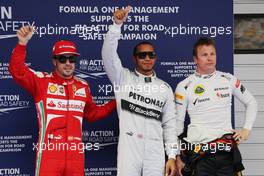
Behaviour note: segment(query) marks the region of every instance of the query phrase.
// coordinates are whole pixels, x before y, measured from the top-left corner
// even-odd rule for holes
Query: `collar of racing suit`
[[[156,78],[156,74],[153,70],[153,74],[152,74],[148,76],[144,75],[140,73],[135,69],[134,74],[142,81],[146,83],[152,82],[153,81],[151,80]]]
[[[73,77],[69,79],[65,79],[61,77],[54,71],[53,71],[51,75],[53,76],[51,77],[53,77],[59,82],[63,85],[73,84],[74,82],[74,76],[71,76]]]
[[[195,72],[195,76],[199,78],[206,79],[210,78],[216,74],[216,71],[212,72],[214,73],[208,74],[201,74],[196,71]]]

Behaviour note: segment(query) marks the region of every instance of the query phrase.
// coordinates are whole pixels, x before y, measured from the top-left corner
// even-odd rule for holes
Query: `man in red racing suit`
[[[25,26],[20,29],[17,33],[19,41],[12,54],[9,69],[15,81],[29,92],[31,93],[34,99],[37,111],[39,124],[39,137],[37,147],[35,175],[56,176],[64,175],[65,176],[79,176],[84,175],[84,151],[86,146],[82,141],[82,123],[83,117],[90,122],[104,118],[112,112],[115,107],[115,101],[113,100],[102,106],[98,106],[93,102],[87,82],[73,76],[73,72],[75,68],[75,60],[79,54],[74,43],[67,41],[60,41],[55,44],[53,48],[53,63],[55,67],[55,71],[50,74],[42,72],[36,72],[32,70],[25,65],[26,51],[26,44],[33,34],[33,27]]]

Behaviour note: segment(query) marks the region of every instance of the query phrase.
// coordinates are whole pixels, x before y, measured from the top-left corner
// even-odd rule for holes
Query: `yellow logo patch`
[[[201,95],[205,92],[204,86],[202,84],[198,84],[200,85],[195,86],[194,93],[200,96]]]
[[[176,93],[175,96],[177,100],[183,100],[184,98],[184,96],[178,93]]]
[[[201,145],[200,144],[196,144],[195,147],[194,152],[197,153],[201,150]]]
[[[55,93],[57,91],[57,87],[55,85],[51,85],[49,86],[49,90],[51,93]]]

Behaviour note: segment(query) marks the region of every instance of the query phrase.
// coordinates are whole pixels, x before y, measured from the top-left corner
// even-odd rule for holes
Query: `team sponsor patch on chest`
[[[47,109],[57,110],[62,111],[73,111],[82,112],[84,111],[85,103],[84,101],[76,100],[69,100],[59,99],[51,98],[47,98],[46,105]]]
[[[123,99],[121,99],[121,107],[122,109],[127,111],[133,114],[136,114],[147,118],[156,120],[161,122],[162,120],[162,115],[161,111],[159,111],[155,109],[147,108],[142,106],[128,101]]]
[[[146,96],[141,95],[135,92],[130,91],[129,94],[129,98],[131,98],[140,102],[151,105],[161,108],[164,106],[164,102],[161,100],[154,98],[153,98]]]
[[[76,91],[74,95],[76,96],[85,97],[86,97],[86,95],[85,88],[81,88],[77,90]]]
[[[204,85],[200,84],[198,86],[197,84],[194,88],[194,93],[200,96],[205,92],[205,90]]]
[[[65,91],[65,90],[64,86],[52,83],[49,83],[48,87],[47,94],[54,95],[66,96]]]
[[[229,87],[227,86],[225,87],[217,87],[213,89],[216,91],[220,91],[229,90]]]

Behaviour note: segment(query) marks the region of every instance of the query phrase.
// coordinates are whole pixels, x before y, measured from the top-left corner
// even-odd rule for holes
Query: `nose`
[[[70,65],[71,64],[69,60],[70,59],[66,59],[66,65]]]
[[[145,60],[151,60],[148,54],[147,53]]]
[[[213,56],[209,55],[207,58],[208,62],[209,61],[213,60]]]

